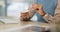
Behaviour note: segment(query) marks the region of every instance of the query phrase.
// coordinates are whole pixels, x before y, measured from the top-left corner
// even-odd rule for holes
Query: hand
[[[42,5],[40,4],[32,4],[29,8],[36,10],[42,9]]]
[[[43,10],[43,5],[41,4],[32,4],[30,7],[31,12],[32,11],[35,11],[41,15],[44,16],[45,14],[45,12]]]
[[[29,14],[28,12],[24,12],[26,13],[21,13],[21,20],[28,20]]]
[[[46,14],[43,10],[43,6],[41,4],[37,4],[37,6],[35,10],[41,15],[44,16]]]

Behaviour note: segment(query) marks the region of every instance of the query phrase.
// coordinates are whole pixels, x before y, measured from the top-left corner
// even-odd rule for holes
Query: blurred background
[[[0,0],[0,16],[9,16],[18,17],[19,11],[24,10],[26,10],[28,7],[32,2],[31,0]],[[13,7],[13,8],[12,9],[12,7]]]
[[[32,0],[0,0],[0,16],[1,16],[14,17],[12,18],[16,17],[14,18],[19,18],[20,16],[20,11],[27,10],[31,3],[32,4],[35,2]],[[58,4],[55,12],[55,16],[54,17],[50,17],[50,18],[49,22],[51,20],[53,23],[55,20],[56,23],[60,23],[60,0],[58,0]],[[37,16],[34,16],[34,20],[38,20],[35,18]],[[59,24],[58,27],[60,27]],[[60,30],[59,29],[59,31],[60,31]]]
[[[0,6],[1,6],[0,10],[1,8],[0,12],[0,16],[6,16],[10,17],[19,18],[20,16],[20,12],[21,12],[28,9],[29,6],[35,2],[32,0],[0,0],[2,2]],[[36,16],[34,16],[34,17],[37,21]]]
[[[27,10],[30,4],[34,3],[34,1],[32,0],[0,0],[0,16],[6,16],[19,18],[20,11]],[[56,10],[55,15],[59,15],[60,13],[60,6],[59,2],[60,4],[60,0],[58,0],[58,5]],[[34,17],[36,17],[35,15]],[[59,18],[59,17],[58,16],[58,18]]]

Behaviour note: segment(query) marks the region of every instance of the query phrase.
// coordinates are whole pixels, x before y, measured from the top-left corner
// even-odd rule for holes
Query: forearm
[[[42,16],[45,16],[46,13],[45,12],[40,10],[40,11],[37,12]]]
[[[38,13],[42,16],[44,16],[46,14],[43,9],[43,5],[42,4],[38,4],[36,10],[37,10],[37,14]]]
[[[32,18],[36,12],[35,10],[32,11],[31,9],[29,12],[29,17]]]
[[[30,20],[33,16],[35,13],[36,12],[31,10],[27,12],[29,13],[25,15],[27,16],[25,16],[21,17],[21,20],[26,21]]]

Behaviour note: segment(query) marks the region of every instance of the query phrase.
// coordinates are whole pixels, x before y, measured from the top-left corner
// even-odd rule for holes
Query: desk
[[[10,31],[8,32],[14,31],[17,32],[19,30],[20,31],[19,29],[22,27],[24,27],[28,25],[32,25],[39,26],[49,26],[49,24],[45,23],[36,22],[32,21],[26,21],[28,22],[24,21],[19,22],[21,23],[15,24],[0,24],[0,32]],[[16,31],[16,30],[17,30],[17,31]]]

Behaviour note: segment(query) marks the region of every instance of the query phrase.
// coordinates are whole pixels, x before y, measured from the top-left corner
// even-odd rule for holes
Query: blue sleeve
[[[53,16],[55,12],[55,10],[57,6],[58,0],[35,0],[35,4],[42,4],[43,6],[44,11]]]
[[[55,10],[57,6],[58,1],[56,0],[35,0],[35,4],[42,4],[43,6],[43,10],[49,14],[53,16],[54,16],[55,12]],[[45,22],[45,21],[42,17],[42,16],[37,13],[36,15],[38,19],[38,21],[40,21]]]

